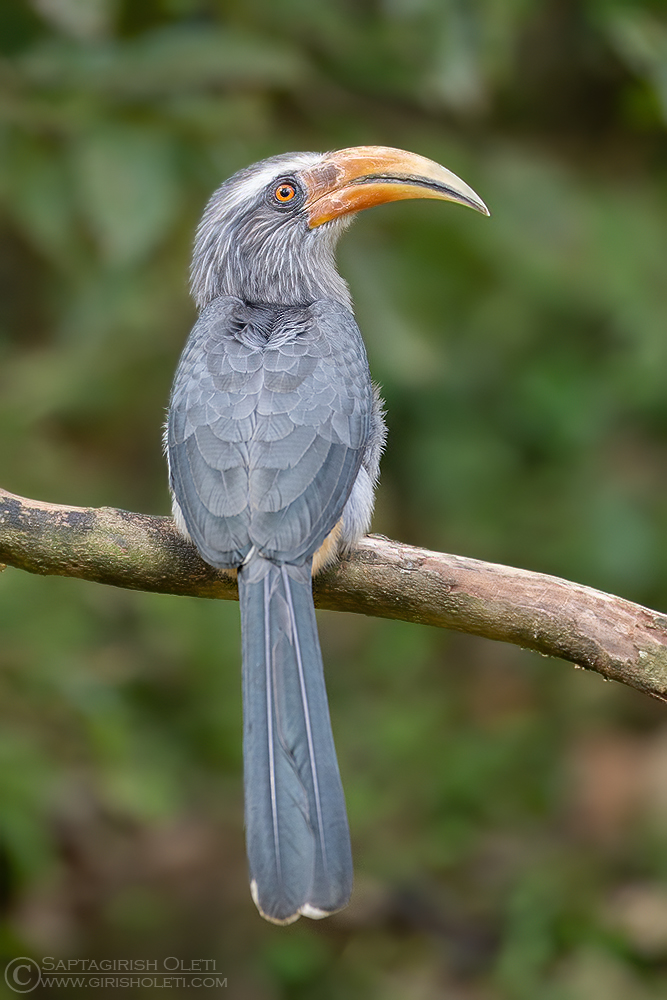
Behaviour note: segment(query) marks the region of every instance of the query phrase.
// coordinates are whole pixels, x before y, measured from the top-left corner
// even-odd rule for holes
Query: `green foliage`
[[[444,0],[243,0],[4,0],[0,5],[0,466],[4,488],[50,501],[169,511],[160,435],[171,375],[194,314],[186,289],[193,231],[209,193],[232,171],[274,152],[379,143],[414,149],[459,172],[491,206],[491,220],[435,203],[397,204],[363,216],[341,246],[340,267],[350,282],[375,377],[383,386],[391,429],[374,528],[406,541],[560,574],[660,608],[667,605],[666,230],[667,19],[661,2]],[[243,875],[238,627],[236,606],[115,591],[6,570],[0,579],[0,894],[6,917],[0,945],[7,953],[213,955],[238,996],[488,997],[494,1000],[652,1000],[667,986],[666,733],[662,708],[628,691],[509,648],[397,623],[321,615],[332,712],[349,807],[358,878],[354,907],[334,920],[276,931],[256,918]]]

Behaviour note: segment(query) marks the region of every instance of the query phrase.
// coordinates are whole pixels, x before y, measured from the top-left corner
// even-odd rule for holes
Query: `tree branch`
[[[639,605],[556,577],[400,544],[380,536],[366,536],[346,559],[314,580],[315,602],[318,607],[435,625],[511,643],[562,658],[667,701],[667,616]],[[171,518],[150,516],[111,508],[81,508],[55,505],[18,497],[0,489],[0,561],[35,574],[71,576],[130,589],[222,599],[238,599],[234,575],[213,569],[202,561],[194,547],[178,534]]]

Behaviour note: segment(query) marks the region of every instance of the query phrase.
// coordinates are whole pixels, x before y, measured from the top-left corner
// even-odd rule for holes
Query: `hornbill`
[[[488,215],[483,201],[452,172],[420,155],[385,147],[363,146],[322,154],[305,152],[274,156],[234,174],[212,195],[196,234],[190,285],[200,313],[182,354],[173,383],[166,434],[174,517],[179,530],[193,542],[208,565],[237,571],[242,626],[245,815],[251,891],[261,915],[276,923],[290,923],[302,915],[319,919],[345,906],[352,890],[352,863],[348,824],[330,723],[312,593],[312,574],[328,564],[368,530],[385,436],[382,403],[371,381],[364,344],[353,314],[349,289],[335,268],[334,252],[339,236],[357,211],[394,200],[425,198],[459,202]]]

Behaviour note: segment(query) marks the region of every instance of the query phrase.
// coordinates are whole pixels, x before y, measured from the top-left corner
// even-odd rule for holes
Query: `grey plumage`
[[[222,567],[239,567],[253,547],[267,558],[301,564],[317,550],[341,516],[365,458],[371,475],[376,475],[379,455],[371,454],[370,444],[381,438],[379,408],[373,393],[363,342],[353,317],[343,306],[328,299],[305,307],[252,306],[230,296],[215,299],[203,312],[188,341],[174,381],[168,426],[168,445],[172,489],[190,536],[208,563]],[[348,517],[350,535],[368,509]]]
[[[349,289],[335,268],[334,253],[338,238],[355,211],[398,198],[425,197],[459,201],[489,214],[478,196],[450,171],[419,156],[383,147],[360,147],[329,154],[301,153],[274,157],[232,176],[211,198],[198,229],[191,273],[192,291],[201,313],[182,354],[173,385],[166,435],[175,521],[210,565],[237,569],[243,638],[244,758],[247,846],[253,896],[264,917],[285,924],[302,914],[319,918],[345,905],[352,889],[352,868],[348,826],[329,717],[312,594],[311,569],[329,562],[368,530],[385,433],[382,404],[370,378],[364,345],[352,313]]]
[[[312,595],[311,558],[340,520],[340,536],[333,555],[368,529],[384,434],[381,404],[371,382],[363,342],[352,314],[347,287],[334,269],[333,254],[341,224],[309,232],[301,218],[289,218],[266,206],[265,188],[288,168],[313,162],[314,153],[271,160],[257,174],[247,170],[226,183],[212,198],[199,229],[192,272],[193,290],[202,310],[181,357],[173,387],[167,429],[167,447],[176,520],[211,566],[238,568],[243,644],[244,756],[247,847],[253,896],[264,917],[286,923],[300,915],[323,916],[346,904],[352,887],[352,864],[347,818],[331,730]]]
[[[326,299],[305,307],[252,306],[232,297],[219,297],[205,308],[186,345],[174,384],[167,428],[172,489],[180,518],[205,560],[216,567],[237,567],[243,637],[244,751],[247,845],[254,898],[264,916],[285,923],[300,913],[319,917],[344,905],[351,891],[352,865],[346,814],[328,712],[312,596],[311,557],[343,515],[346,544],[367,527],[383,434],[379,406],[371,384],[363,343],[352,316],[341,304]]]
[[[238,573],[243,638],[244,738],[244,764],[247,776],[245,802],[246,836],[253,896],[262,913],[273,921],[288,921],[299,913],[321,917],[346,905],[352,886],[352,861],[344,798],[331,731],[312,596],[311,561],[295,566],[257,559]]]
[[[191,287],[197,305],[202,308],[215,297],[226,294],[237,296],[248,302],[299,305],[330,298],[352,309],[347,284],[337,272],[334,262],[335,247],[342,231],[349,225],[350,217],[343,217],[307,233],[303,215],[285,217],[266,201],[273,181],[316,164],[324,158],[317,153],[292,153],[272,157],[255,166],[243,169],[223,184],[211,197],[197,231],[191,271]]]

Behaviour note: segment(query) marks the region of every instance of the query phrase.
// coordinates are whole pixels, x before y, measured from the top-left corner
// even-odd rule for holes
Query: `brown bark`
[[[366,536],[341,563],[316,578],[314,589],[316,606],[434,625],[513,643],[570,661],[667,701],[667,616],[628,601],[552,576],[408,546],[377,536]],[[70,576],[132,589],[223,599],[237,599],[235,578],[202,562],[194,547],[179,536],[171,518],[150,516],[111,508],[81,508],[56,505],[25,499],[0,490],[0,562],[34,573]]]

